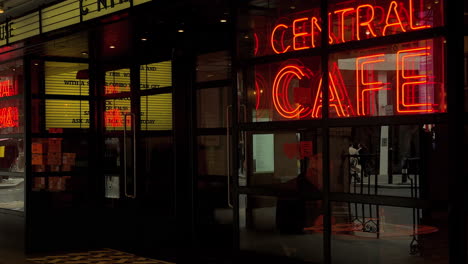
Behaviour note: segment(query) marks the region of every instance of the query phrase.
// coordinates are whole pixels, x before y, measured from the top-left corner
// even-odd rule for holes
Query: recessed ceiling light
[[[222,23],[226,23],[228,21],[225,19],[221,19],[220,22]]]
[[[115,46],[114,45],[110,45],[109,48],[111,49],[115,49]]]
[[[179,33],[183,33],[185,31],[183,29],[179,29],[178,31]]]
[[[148,39],[144,37],[139,40],[143,41],[147,41]]]
[[[38,66],[40,64],[36,62],[36,63],[33,64],[36,66]]]

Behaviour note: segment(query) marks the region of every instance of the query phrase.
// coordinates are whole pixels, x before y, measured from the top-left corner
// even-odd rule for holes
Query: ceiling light
[[[110,45],[109,47],[110,49],[114,49],[117,48],[113,45]]]
[[[89,54],[85,51],[81,52],[82,55],[87,56]]]
[[[222,23],[226,23],[228,21],[225,19],[221,19],[220,22]]]
[[[185,31],[183,29],[179,29],[178,31],[179,33],[183,33]]]
[[[144,37],[140,39],[142,40],[140,41],[147,41],[148,39]]]

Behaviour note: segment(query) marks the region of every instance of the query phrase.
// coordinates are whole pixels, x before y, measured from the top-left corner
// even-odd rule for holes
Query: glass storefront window
[[[244,168],[239,172],[240,176],[240,185],[253,186],[268,186],[271,188],[287,192],[299,192],[306,195],[320,192],[323,188],[322,177],[322,141],[320,129],[294,132],[256,133],[249,134],[247,132],[241,139],[241,143],[247,144],[245,150],[240,153],[240,158],[244,167],[251,168],[246,172]]]
[[[320,89],[322,81],[320,63],[320,59],[316,57],[310,57],[300,59],[288,60],[281,63],[263,64],[256,65],[253,70],[247,78],[247,89],[244,95],[247,100],[246,112],[242,113],[246,115],[247,120],[251,122],[280,121],[307,119],[318,118],[321,114],[321,94]]]
[[[246,56],[261,56],[279,54],[295,51],[309,49],[319,47],[321,42],[320,9],[320,1],[265,1],[252,1],[251,4],[252,9],[249,22],[250,32],[241,37],[241,42],[250,48],[250,53]]]
[[[159,94],[141,97],[141,130],[171,130],[173,124],[172,119],[173,115],[172,108],[172,93],[166,94]]]
[[[246,195],[239,196],[240,234],[240,248],[245,251],[254,251],[262,254],[274,256],[275,262],[294,263],[290,259],[307,263],[322,263],[323,259],[323,232],[307,231],[307,228],[312,229],[316,226],[321,226],[323,221],[322,201],[306,201],[299,198],[291,198],[260,196]]]
[[[143,65],[140,66],[140,89],[145,90],[157,88],[172,87],[172,61],[165,61]]]
[[[105,74],[105,94],[113,94],[126,92],[130,92],[130,69],[128,68],[124,68],[122,69],[108,70]]]
[[[422,114],[446,112],[446,99],[444,62],[445,40],[441,38],[409,42],[360,50],[347,51],[333,54],[330,57],[329,71],[336,74],[330,75],[330,117],[365,116],[379,116],[413,114]],[[344,98],[337,92],[343,89]],[[349,109],[347,113],[343,111]]]
[[[355,263],[371,264],[376,263],[388,264],[399,263],[411,264],[426,263],[448,263],[448,212],[439,210],[386,206],[348,202],[333,202],[332,207],[332,238],[331,242],[332,258],[332,263],[336,264]],[[306,229],[316,230],[317,226]]]
[[[199,55],[197,58],[196,79],[198,83],[203,82],[213,81],[220,80],[225,80],[230,78],[231,60],[228,51],[221,51]]]
[[[443,6],[443,1],[425,0],[407,0],[399,1],[385,0],[376,2],[368,0],[364,1],[335,1],[330,1],[328,16],[330,27],[329,43],[334,44],[360,40],[414,31],[437,27],[444,25]]]
[[[444,141],[448,135],[447,126],[438,124],[419,125],[380,126],[372,127],[353,127],[331,128],[330,133],[330,157],[331,191],[349,193],[408,197],[421,199],[448,200],[448,152],[447,145]]]
[[[24,138],[24,124],[23,85],[24,81],[23,72],[23,66],[21,61],[14,61],[0,65],[0,208],[23,211],[24,207],[25,169]]]
[[[45,76],[45,94],[64,95],[80,95],[85,96],[89,95],[89,77],[88,64],[79,63],[61,62],[48,61],[44,62]]]

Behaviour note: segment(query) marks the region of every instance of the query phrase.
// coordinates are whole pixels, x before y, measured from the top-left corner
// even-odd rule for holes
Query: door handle
[[[124,184],[125,196],[131,198],[135,199],[137,194],[136,181],[136,129],[135,125],[136,125],[135,121],[136,117],[134,113],[125,113],[124,116],[124,129],[123,134],[124,138],[123,142],[124,146],[124,180]],[[127,137],[127,116],[130,116],[132,121],[133,135],[133,146],[132,150],[133,154],[133,163],[132,161],[133,169],[133,194],[128,194],[127,185],[127,145],[126,141]]]
[[[227,203],[230,208],[233,208],[233,205],[231,203],[231,186],[230,188],[231,182],[231,177],[230,179],[231,173],[231,165],[230,144],[231,146],[230,137],[230,117],[229,113],[231,108],[232,110],[232,105],[228,105],[226,108],[226,139],[227,159]]]

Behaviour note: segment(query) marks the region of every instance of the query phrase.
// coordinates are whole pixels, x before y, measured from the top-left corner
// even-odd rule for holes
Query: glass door
[[[125,67],[109,67],[103,72],[102,117],[102,165],[102,172],[104,184],[104,209],[107,223],[101,223],[108,228],[104,236],[105,243],[110,247],[144,256],[170,259],[175,255],[172,223],[174,223],[174,187],[172,145],[172,108],[171,61]]]

